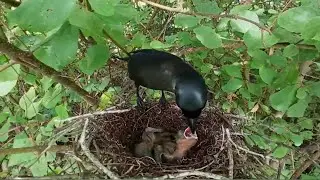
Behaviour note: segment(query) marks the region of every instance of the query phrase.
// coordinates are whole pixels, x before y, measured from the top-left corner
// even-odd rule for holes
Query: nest
[[[175,104],[170,104],[165,107],[162,107],[156,103],[145,111],[140,111],[136,109],[116,110],[101,112],[85,116],[87,118],[86,124],[82,123],[83,130],[82,135],[79,141],[82,148],[79,153],[87,161],[91,161],[97,166],[100,171],[112,178],[118,177],[121,178],[144,177],[168,177],[175,178],[180,176],[168,176],[168,174],[187,173],[182,177],[194,178],[198,176],[202,176],[220,179],[231,175],[235,178],[247,178],[243,172],[244,160],[239,157],[239,153],[234,153],[230,147],[228,140],[230,136],[230,131],[226,122],[226,117],[223,117],[216,109],[210,108],[206,108],[199,119],[197,129],[198,141],[196,145],[192,147],[182,159],[169,163],[157,163],[152,158],[146,157],[140,158],[134,157],[133,152],[134,145],[141,141],[141,136],[146,127],[163,128],[164,130],[177,131],[187,127],[182,114]],[[238,142],[242,139],[234,135],[233,142]],[[227,129],[229,134],[225,133]],[[198,173],[190,173],[190,171]]]

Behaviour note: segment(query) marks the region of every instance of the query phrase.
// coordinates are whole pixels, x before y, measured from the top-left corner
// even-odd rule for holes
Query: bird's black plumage
[[[161,102],[165,102],[163,91],[169,91],[174,93],[176,97],[176,102],[178,106],[182,111],[185,117],[187,117],[189,126],[193,132],[195,131],[196,121],[202,110],[205,106],[207,99],[207,87],[203,78],[193,67],[185,62],[180,58],[172,54],[166,52],[150,49],[142,49],[130,53],[130,56],[122,59],[128,62],[128,71],[130,79],[134,81],[137,89],[137,104],[141,106],[143,101],[139,95],[139,87],[142,86],[156,90],[162,90],[162,96],[160,100]]]

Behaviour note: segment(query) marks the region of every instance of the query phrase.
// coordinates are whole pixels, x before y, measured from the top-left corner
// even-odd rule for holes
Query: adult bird
[[[197,122],[197,120],[206,104],[207,100],[207,87],[203,78],[193,67],[185,62],[180,58],[172,54],[162,51],[151,49],[144,49],[130,52],[128,57],[124,58],[117,58],[128,62],[128,68],[129,78],[135,82],[137,99],[137,106],[143,106],[143,101],[139,94],[139,87],[143,86],[150,89],[161,90],[162,94],[159,102],[163,104],[166,102],[164,91],[174,92],[176,103],[181,110],[183,114],[187,119],[187,123],[191,130],[191,134],[195,133]]]

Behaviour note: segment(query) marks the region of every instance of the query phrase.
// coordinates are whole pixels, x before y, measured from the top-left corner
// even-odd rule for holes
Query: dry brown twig
[[[260,28],[260,29],[268,32],[271,33],[271,31],[267,28],[264,26],[256,22],[246,18],[236,15],[225,14],[219,15],[206,13],[202,13],[196,12],[198,13],[188,11],[188,10],[183,9],[180,7],[174,8],[170,7],[160,4],[146,0],[140,0],[140,1],[152,6],[157,7],[157,8],[172,12],[180,13],[188,15],[199,16],[204,16],[209,17],[215,19],[223,18],[238,19],[251,23]]]
[[[290,179],[293,180],[298,179],[303,172],[310,166],[314,163],[314,161],[318,160],[320,157],[320,150],[319,150],[311,156],[310,159],[309,159],[302,163],[300,167],[297,169],[296,170],[293,174]]]

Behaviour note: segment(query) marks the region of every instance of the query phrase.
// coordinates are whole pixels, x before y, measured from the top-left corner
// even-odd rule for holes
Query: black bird
[[[174,92],[176,103],[184,115],[187,119],[187,123],[190,128],[192,133],[195,133],[197,120],[206,104],[207,98],[207,87],[203,78],[193,67],[185,62],[180,58],[172,54],[162,51],[151,49],[143,49],[131,52],[130,52],[128,57],[124,58],[115,57],[128,62],[128,68],[129,78],[135,82],[137,99],[137,105],[141,107],[143,105],[143,101],[139,94],[139,87],[142,86],[152,89],[162,91],[162,95],[160,99],[160,103],[166,103],[164,91]]]

